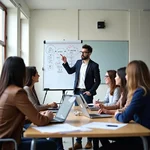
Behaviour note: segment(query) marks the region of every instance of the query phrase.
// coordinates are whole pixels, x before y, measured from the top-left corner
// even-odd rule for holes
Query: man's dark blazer
[[[96,95],[96,91],[101,82],[100,75],[99,65],[90,59],[86,70],[85,83],[86,90],[90,92],[92,96],[93,95]],[[64,67],[68,73],[69,74],[75,73],[74,91],[75,94],[77,92],[75,91],[78,85],[80,70],[82,64],[82,60],[77,60],[77,61],[73,67],[70,67],[68,63],[63,64]]]

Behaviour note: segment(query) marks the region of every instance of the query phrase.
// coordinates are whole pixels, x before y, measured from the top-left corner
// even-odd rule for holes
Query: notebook
[[[94,106],[94,104],[87,104],[87,103],[83,95],[81,93],[80,95],[82,100],[85,105],[85,107],[91,110],[92,111],[98,111],[99,109],[99,108]]]
[[[81,98],[81,95],[76,95],[76,100],[81,109],[82,112],[84,116],[85,116],[92,119],[97,118],[105,118],[112,117],[112,115],[108,114],[92,114],[88,112]]]
[[[71,109],[73,104],[76,99],[76,96],[70,95],[64,95],[64,100],[59,109],[57,113],[56,114],[56,115],[50,123],[61,123],[65,122],[66,119]]]

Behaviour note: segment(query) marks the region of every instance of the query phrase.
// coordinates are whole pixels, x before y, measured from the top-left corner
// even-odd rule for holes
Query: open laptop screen
[[[70,109],[71,109],[74,102],[76,98],[75,96],[71,95],[65,95],[64,98],[64,100],[61,105],[56,115],[56,118],[66,119],[70,111]]]

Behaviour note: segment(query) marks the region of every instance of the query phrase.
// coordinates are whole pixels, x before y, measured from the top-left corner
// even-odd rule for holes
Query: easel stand
[[[48,93],[49,89],[44,89],[45,91],[44,99],[43,100],[43,105],[44,103],[47,95],[47,91]]]

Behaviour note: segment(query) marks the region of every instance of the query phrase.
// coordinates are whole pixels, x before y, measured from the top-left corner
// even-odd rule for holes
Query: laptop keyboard
[[[54,118],[54,120],[59,121],[63,121],[63,119],[59,118]]]
[[[56,107],[58,108],[48,108],[48,110],[58,110],[60,108]]]
[[[89,109],[95,111],[99,110],[99,108],[95,107],[89,107]]]
[[[90,114],[90,116],[99,116],[99,114]]]

